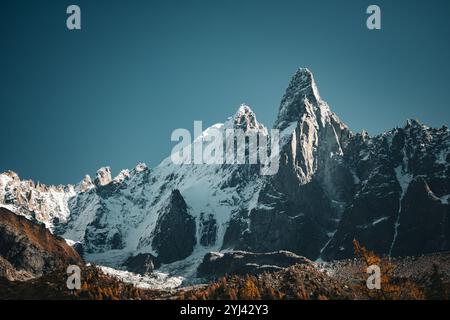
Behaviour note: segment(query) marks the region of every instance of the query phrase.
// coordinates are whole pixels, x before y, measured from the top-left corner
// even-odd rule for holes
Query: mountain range
[[[408,120],[404,126],[373,136],[364,131],[355,134],[338,117],[321,97],[312,73],[307,68],[300,68],[293,76],[282,99],[274,126],[280,133],[280,159],[278,172],[271,176],[260,175],[259,166],[224,164],[216,165],[174,164],[169,156],[153,169],[141,163],[131,170],[124,170],[113,178],[109,167],[100,168],[95,178],[87,176],[77,185],[48,186],[19,178],[17,174],[10,171],[0,174],[0,206],[43,225],[54,234],[66,239],[87,261],[116,268],[143,265],[194,278],[200,263],[211,252],[243,251],[257,253],[288,251],[312,260],[333,260],[353,257],[353,238],[378,254],[390,256],[415,255],[450,250],[450,132],[448,127],[430,128],[416,120]],[[232,117],[203,131],[202,138],[212,129],[223,131],[237,127],[247,133],[270,134],[266,127],[259,122],[250,107],[242,105]]]

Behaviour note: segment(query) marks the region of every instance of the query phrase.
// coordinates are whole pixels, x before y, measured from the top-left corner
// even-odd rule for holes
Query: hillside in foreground
[[[366,263],[364,257],[316,265],[301,264],[295,265],[276,272],[266,272],[254,275],[234,275],[224,276],[207,284],[170,290],[158,290],[142,289],[105,273],[99,267],[93,266],[86,266],[81,269],[83,278],[81,289],[72,291],[67,289],[66,284],[67,274],[63,271],[55,271],[44,276],[26,281],[9,281],[4,278],[0,279],[0,299],[96,300],[140,300],[167,299],[208,300],[213,299],[226,300],[247,299],[245,300],[274,299],[324,300],[383,299],[393,300],[402,299],[450,299],[450,253],[441,253],[424,256],[399,258],[391,261],[382,261],[380,265],[390,271],[382,281],[382,290],[368,290],[366,286],[367,275],[364,271]]]

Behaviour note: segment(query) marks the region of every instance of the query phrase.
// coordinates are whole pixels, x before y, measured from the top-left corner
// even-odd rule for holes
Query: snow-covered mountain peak
[[[130,171],[127,169],[123,169],[125,170],[121,170],[121,171],[112,181],[115,183],[120,183],[124,181],[126,179],[130,177]]]
[[[141,172],[145,171],[149,169],[147,165],[144,163],[139,163],[135,166],[134,171],[137,172]]]
[[[289,85],[290,88],[295,90],[314,95],[317,100],[320,100],[320,96],[312,72],[307,68],[299,68],[293,76]]]
[[[6,179],[20,180],[20,179],[17,173],[13,171],[9,170],[7,171],[6,171],[0,174],[0,177],[2,177]]]
[[[96,186],[94,184],[92,181],[90,176],[89,175],[85,175],[85,176],[81,182],[79,183],[78,188],[80,192],[84,192],[88,191]]]
[[[31,180],[21,180],[15,172],[9,171],[0,174],[0,207],[4,207],[16,213],[24,216],[29,219],[42,222],[52,231],[54,221],[65,222],[70,214],[67,203],[69,198],[73,197],[76,193],[75,188],[71,185],[61,186],[46,185],[39,183],[35,183]]]
[[[311,71],[307,68],[299,68],[290,81],[287,91],[290,91],[297,95],[301,95],[305,97],[312,103],[318,103],[321,99],[314,77]]]
[[[109,184],[112,180],[111,171],[110,167],[103,167],[98,170],[97,171],[96,175],[95,184],[98,186],[103,186]]]
[[[419,121],[420,120],[414,119],[407,119],[406,123],[404,128],[406,129],[417,128],[425,128],[424,124]]]
[[[264,125],[257,121],[255,112],[246,104],[241,104],[234,116],[228,119],[228,120],[225,124],[225,128],[228,129],[230,128],[241,129],[247,132],[248,130],[267,131]]]
[[[278,116],[274,126],[282,132],[281,150],[286,156],[300,184],[309,183],[318,170],[323,173],[319,179],[323,179],[324,189],[331,189],[330,176],[329,170],[337,170],[339,158],[343,156],[343,147],[350,133],[347,126],[331,111],[327,103],[321,100],[312,72],[305,68],[300,68],[292,77],[280,104]],[[328,190],[329,193],[335,193],[335,190]]]

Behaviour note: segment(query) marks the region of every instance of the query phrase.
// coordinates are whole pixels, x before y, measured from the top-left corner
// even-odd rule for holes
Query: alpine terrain
[[[415,120],[408,120],[404,126],[372,137],[367,132],[353,133],[321,98],[312,73],[303,67],[293,76],[282,99],[274,126],[280,133],[280,159],[278,172],[271,176],[261,175],[258,165],[214,165],[174,164],[169,156],[153,169],[141,164],[112,178],[110,167],[99,168],[95,179],[87,176],[77,185],[49,186],[22,179],[15,173],[10,171],[0,174],[0,205],[16,214],[41,223],[55,235],[62,237],[80,253],[86,262],[143,273],[150,273],[155,269],[186,278],[196,278],[198,269],[204,273],[211,273],[210,263],[215,265],[214,269],[226,273],[218,264],[221,258],[228,265],[238,268],[232,260],[243,257],[256,266],[260,258],[272,265],[288,266],[287,261],[326,261],[353,258],[353,238],[379,255],[394,256],[417,255],[450,250],[450,133],[448,127],[431,128]],[[270,134],[269,130],[259,122],[250,107],[242,105],[232,117],[205,130],[201,135],[206,138],[212,128],[225,132],[229,128],[238,128],[250,133]],[[6,213],[0,211],[0,221]]]

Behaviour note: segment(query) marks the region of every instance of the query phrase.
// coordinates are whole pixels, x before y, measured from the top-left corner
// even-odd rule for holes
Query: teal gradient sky
[[[223,121],[235,112],[241,103],[249,104],[263,123],[270,127],[275,120],[279,103],[291,76],[299,66],[308,67],[314,73],[322,97],[353,131],[365,129],[372,135],[404,124],[407,118],[416,118],[428,125],[437,127],[450,122],[450,1],[354,0],[275,1],[253,0],[189,0],[129,1],[107,0],[36,1],[12,0],[2,2],[0,13],[0,134],[2,141],[0,156],[0,171],[15,170],[22,178],[31,178],[46,183],[76,183],[87,173],[93,175],[99,166],[110,165],[115,175],[121,168],[131,168],[141,161],[153,166],[169,154],[174,144],[170,140],[171,131],[181,127],[193,130],[193,120],[203,120],[204,126]],[[77,3],[82,9],[82,31],[66,30],[66,6]],[[380,5],[382,12],[382,31],[369,31],[366,27],[366,7],[371,4]]]

